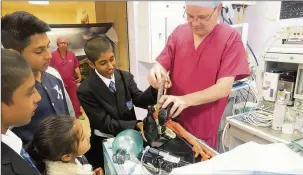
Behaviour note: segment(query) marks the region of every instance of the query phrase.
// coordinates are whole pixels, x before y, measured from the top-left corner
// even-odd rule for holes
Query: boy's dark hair
[[[87,55],[89,62],[90,60],[93,64],[99,58],[101,53],[105,53],[109,51],[113,51],[111,44],[105,37],[101,36],[96,36],[98,37],[94,37],[86,41],[84,48],[85,54]]]
[[[46,163],[45,165],[45,160],[54,161],[61,161],[61,157],[65,154],[75,153],[78,149],[78,144],[79,146],[80,139],[78,135],[78,132],[73,129],[76,118],[68,116],[50,116],[43,120],[40,124],[38,128],[33,137],[33,140],[27,145],[25,149],[29,154],[37,167],[42,174],[47,174]]]
[[[20,87],[23,82],[24,82],[25,78],[29,77],[32,71],[31,67],[28,63],[20,54],[15,51],[10,50],[1,48],[1,64],[2,68],[1,73],[1,79],[2,83],[1,92],[1,102],[2,102],[8,105],[12,104],[13,102],[12,98],[14,93],[18,87]]]
[[[21,53],[30,43],[29,39],[32,35],[37,34],[45,33],[51,30],[48,24],[43,21],[39,19],[35,16],[27,12],[23,11],[16,11],[16,12],[9,14],[8,14],[1,18],[1,39],[3,47],[8,49],[12,49],[16,50]]]

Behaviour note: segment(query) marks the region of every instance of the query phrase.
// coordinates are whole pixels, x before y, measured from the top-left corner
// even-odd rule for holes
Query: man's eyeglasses
[[[212,13],[204,17],[200,16],[196,19],[193,18],[195,17],[189,16],[187,15],[186,10],[185,8],[183,16],[188,22],[192,22],[196,20],[196,21],[200,23],[201,22],[205,21],[209,21],[212,16],[216,10],[218,8],[216,7],[215,7]]]

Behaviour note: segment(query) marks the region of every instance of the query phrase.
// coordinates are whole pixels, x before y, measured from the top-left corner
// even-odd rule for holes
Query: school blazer
[[[12,149],[7,145],[5,143],[1,142],[1,174],[4,175],[38,175],[38,173],[19,155]]]
[[[126,129],[135,129],[137,121],[134,109],[134,107],[130,107],[131,102],[134,106],[147,109],[148,106],[156,104],[157,94],[157,90],[151,87],[143,92],[139,90],[132,74],[128,72],[116,69],[114,72],[115,79],[116,93],[112,93],[110,90],[97,74],[93,71],[87,79],[82,82],[80,86],[77,90],[77,95],[80,102],[84,110],[90,121],[91,127],[92,129],[96,129],[105,134],[110,134],[116,136],[120,132]]]

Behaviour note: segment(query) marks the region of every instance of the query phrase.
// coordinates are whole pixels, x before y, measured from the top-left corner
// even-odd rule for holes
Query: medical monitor
[[[282,1],[281,3],[280,14],[279,18],[280,20],[287,19],[299,18],[303,18],[303,1]]]
[[[280,27],[293,26],[302,26],[303,24],[303,1],[281,1],[280,4],[280,9],[278,14],[277,15],[277,22],[278,22]]]

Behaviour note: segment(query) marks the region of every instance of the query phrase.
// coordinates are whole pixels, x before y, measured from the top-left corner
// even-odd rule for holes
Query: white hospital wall
[[[255,6],[250,6],[247,8],[247,12],[245,22],[249,23],[249,32],[248,41],[254,52],[257,57],[260,57],[264,49],[266,41],[279,30],[279,23],[276,21],[279,15],[281,2],[279,1],[257,1]]]
[[[280,6],[281,1],[257,1],[255,7],[249,6],[246,13],[246,18],[243,22],[249,23],[249,33],[248,42],[258,58],[261,54],[265,45],[266,40],[277,31],[280,25],[276,22],[269,21],[264,18],[275,20],[279,14]],[[148,72],[152,68],[153,64],[140,62],[138,60],[138,54],[136,48],[136,34],[138,34],[134,26],[136,19],[134,12],[134,4],[136,1],[127,1],[128,22],[129,44],[130,68],[131,74],[134,74],[136,82],[141,90],[145,90],[149,85],[147,79]],[[136,113],[139,119],[143,119],[146,115],[146,111],[136,108]],[[234,22],[236,18],[237,12],[235,12],[235,17],[233,20]]]
[[[139,90],[145,90],[149,85],[147,79],[147,75],[152,66],[152,64],[148,63],[145,65],[141,62],[138,61],[138,50],[135,48],[139,48],[137,46],[138,42],[136,42],[136,39],[138,32],[135,31],[139,30],[135,28],[136,20],[136,16],[139,14],[135,14],[136,12],[134,5],[135,5],[136,1],[127,1],[127,8],[128,28],[129,49],[130,68],[130,72],[134,75],[135,80],[138,85]],[[135,108],[135,111],[138,119],[143,119],[146,115],[147,114],[146,110],[139,108]]]

